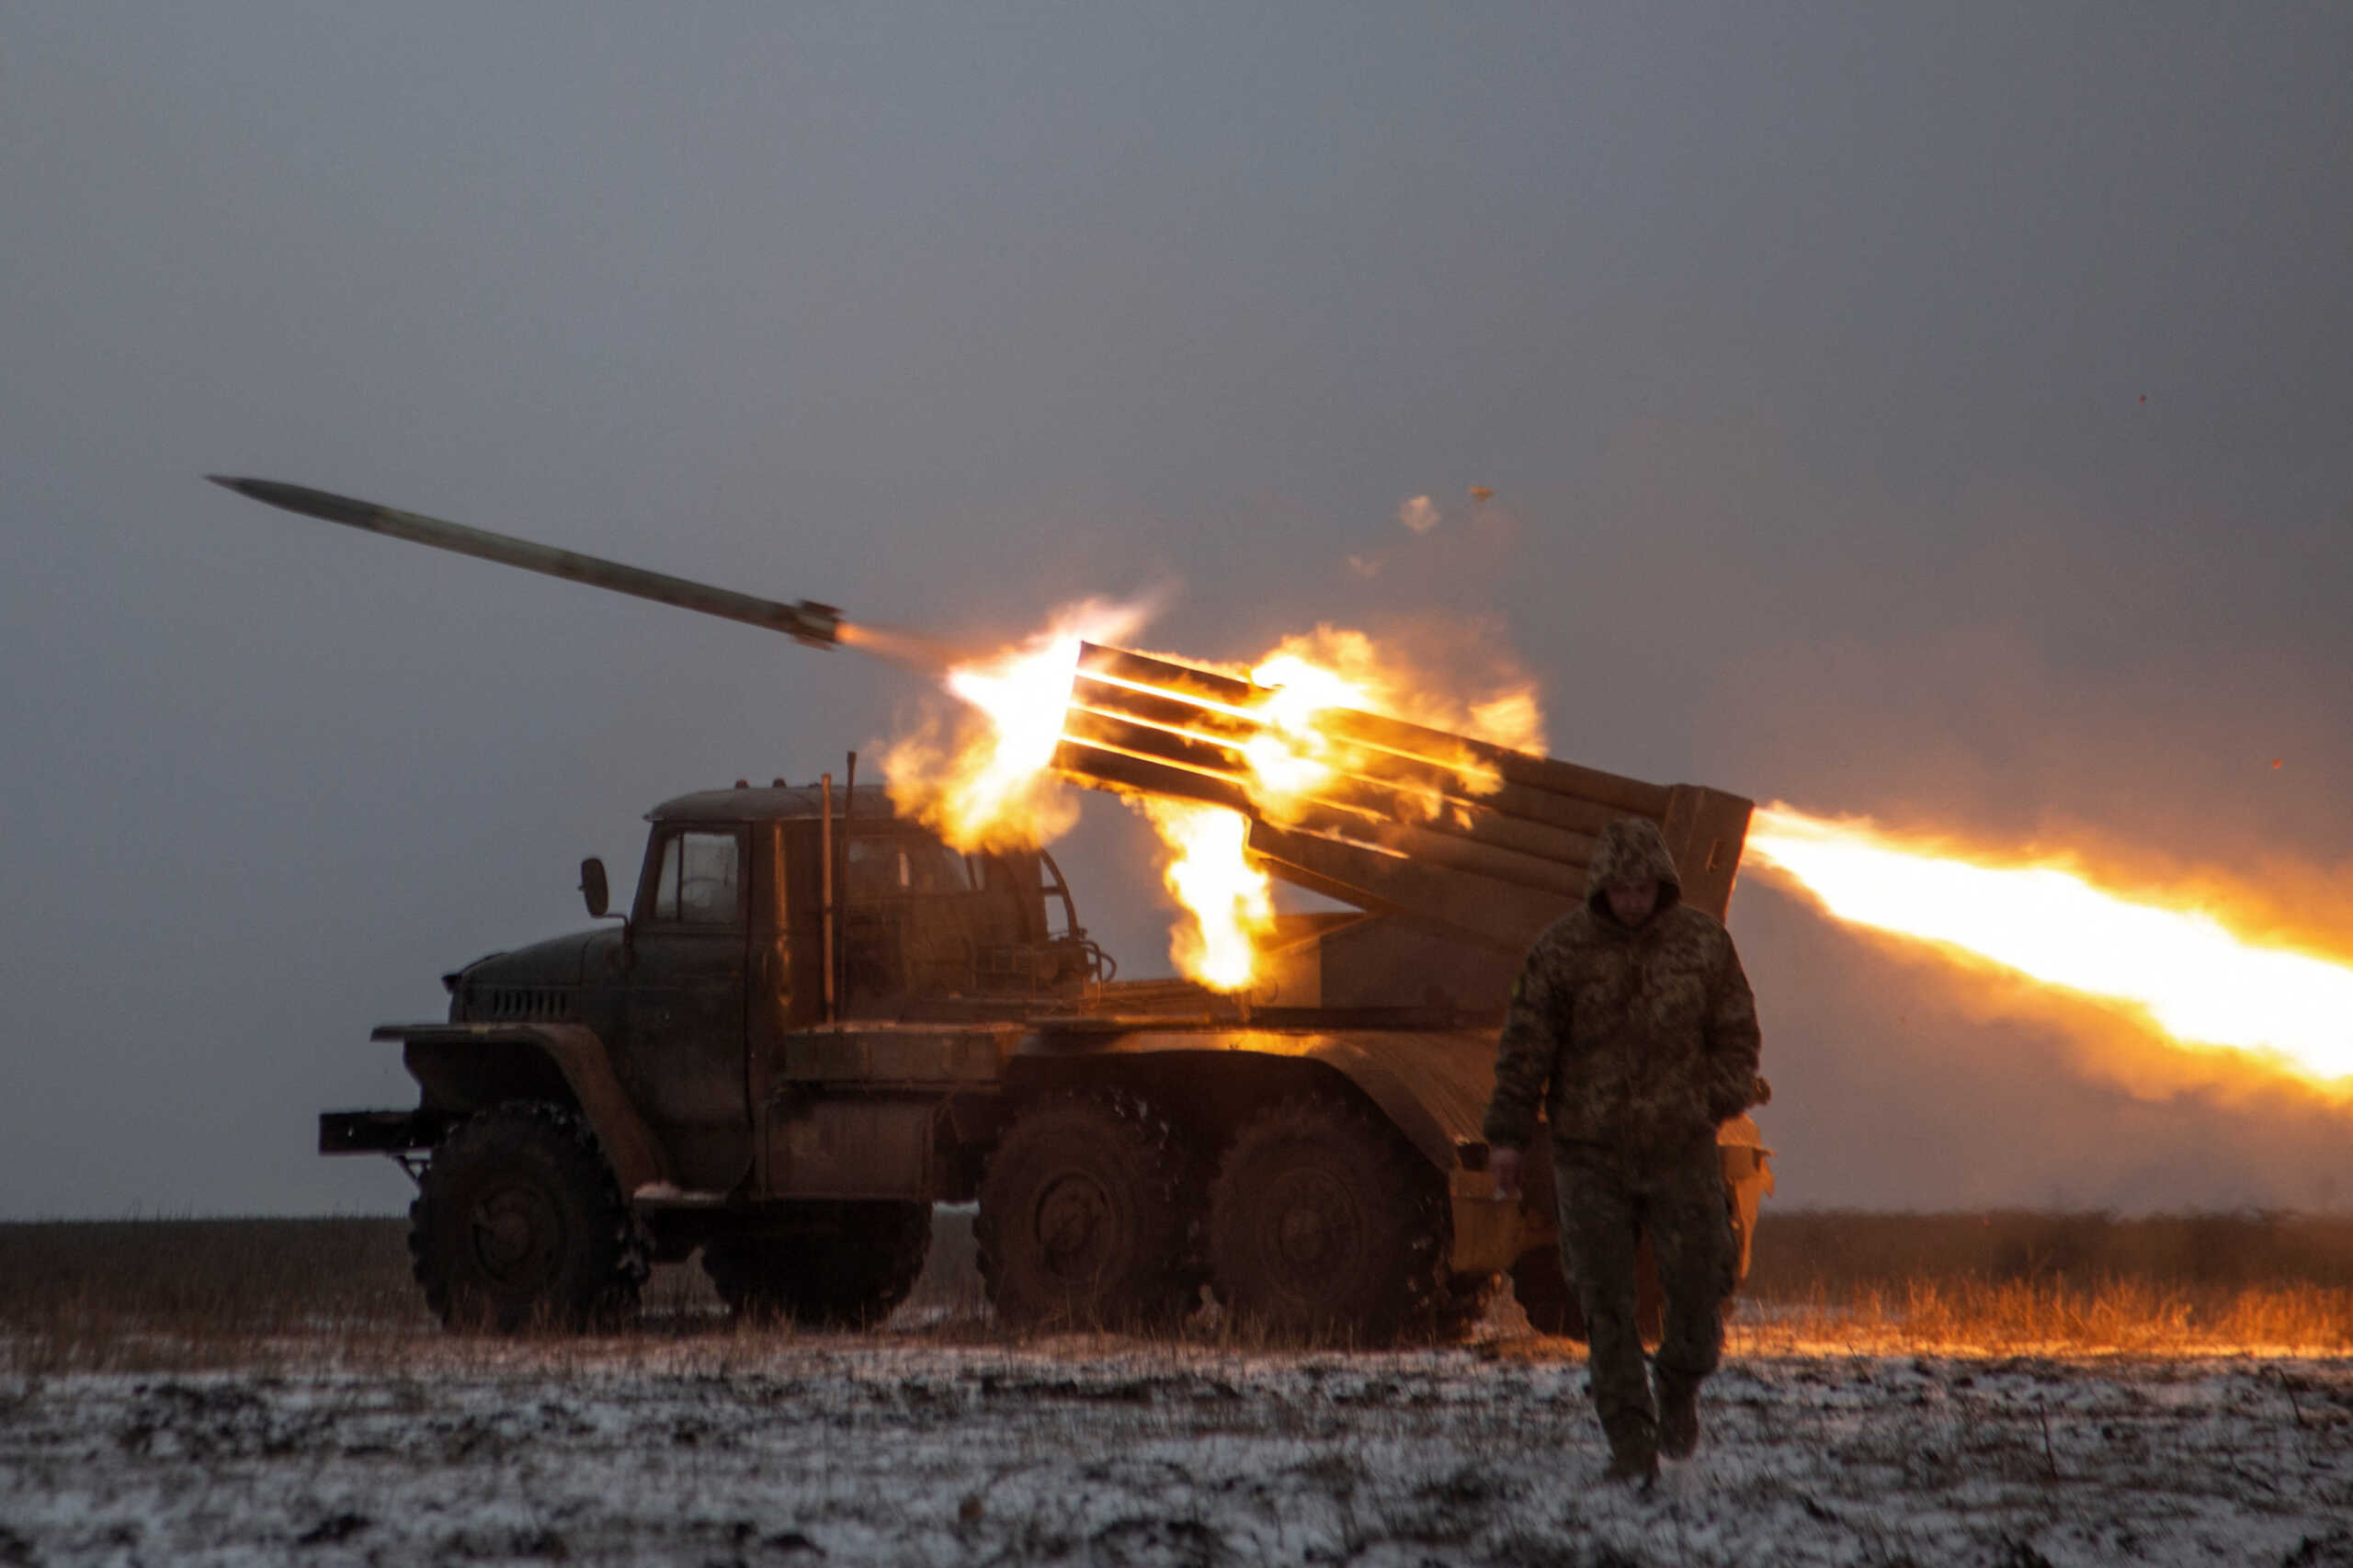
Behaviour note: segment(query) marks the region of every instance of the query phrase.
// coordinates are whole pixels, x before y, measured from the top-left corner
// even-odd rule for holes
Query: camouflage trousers
[[[1647,1449],[1656,1430],[1656,1415],[1637,1322],[1636,1257],[1642,1237],[1648,1235],[1665,1297],[1664,1334],[1654,1359],[1663,1392],[1677,1381],[1691,1390],[1719,1365],[1722,1341],[1721,1302],[1732,1287],[1737,1261],[1718,1150],[1712,1141],[1640,1160],[1615,1150],[1575,1144],[1556,1144],[1554,1166],[1563,1267],[1575,1286],[1587,1333],[1593,1397],[1602,1425],[1615,1449],[1632,1444]]]

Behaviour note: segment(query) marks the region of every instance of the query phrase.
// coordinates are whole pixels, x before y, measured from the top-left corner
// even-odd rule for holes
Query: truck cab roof
[[[770,786],[754,787],[741,783],[731,789],[697,791],[664,801],[646,813],[646,821],[656,823],[683,822],[736,823],[756,821],[817,819],[823,812],[823,789],[818,783],[795,786],[778,780]],[[886,788],[879,784],[858,784],[852,802],[851,792],[836,786],[833,792],[835,816],[841,816],[847,804],[854,818],[870,824],[893,819],[894,813]]]

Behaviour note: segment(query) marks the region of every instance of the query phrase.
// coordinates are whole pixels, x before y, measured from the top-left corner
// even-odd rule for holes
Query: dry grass
[[[409,1274],[404,1223],[390,1219],[76,1221],[0,1225],[0,1364],[17,1371],[248,1363],[288,1337],[343,1341],[422,1333],[431,1325]]]
[[[2353,1221],[2264,1214],[2148,1218],[2029,1213],[1912,1215],[1769,1211],[1759,1231],[1754,1273],[1733,1325],[1734,1351],[2194,1354],[2353,1352]],[[452,1340],[428,1316],[409,1274],[404,1221],[349,1219],[192,1221],[0,1224],[0,1370],[21,1375],[69,1370],[119,1370],[497,1359],[518,1350],[511,1342]],[[694,1265],[657,1269],[642,1326],[627,1339],[535,1345],[530,1356],[609,1358],[630,1343],[673,1351],[688,1342],[724,1355],[793,1337],[790,1330],[739,1330],[729,1324]],[[986,1316],[972,1267],[969,1216],[943,1210],[928,1269],[890,1336],[954,1344],[993,1343],[1007,1338]],[[1196,1327],[1186,1337],[1244,1349],[1231,1327]],[[1493,1331],[1509,1337],[1521,1321],[1506,1297]],[[1534,1354],[1575,1353],[1568,1345],[1529,1345]]]
[[[2281,1214],[2210,1214],[2121,1219],[2108,1215],[2024,1212],[1912,1215],[1797,1210],[1760,1221],[1755,1266],[1735,1328],[1737,1341],[1757,1350],[1824,1344],[1877,1351],[1929,1350],[2006,1354],[2049,1350],[2170,1355],[2292,1350],[2334,1354],[2353,1350],[2353,1220]]]
[[[129,1371],[303,1365],[324,1359],[386,1365],[421,1354],[499,1359],[513,1341],[454,1339],[429,1315],[412,1277],[404,1219],[252,1219],[0,1223],[0,1370],[21,1375],[73,1370]],[[968,1217],[943,1210],[931,1256],[902,1318],[933,1338],[1002,1339],[985,1318]],[[642,1322],[632,1337],[665,1343],[709,1336],[750,1340],[790,1338],[790,1329],[736,1330],[697,1264],[657,1267],[644,1292]],[[600,1345],[608,1355],[612,1342],[563,1338],[540,1344]]]
[[[1768,1298],[1813,1290],[1883,1289],[1904,1279],[1964,1278],[1999,1282],[2085,1278],[2096,1275],[2202,1287],[2242,1288],[2298,1284],[2353,1288],[2353,1219],[2254,1211],[2121,1218],[2108,1214],[2005,1210],[1962,1213],[1881,1213],[1831,1210],[1778,1210],[1768,1206],[1760,1220],[1749,1289]]]

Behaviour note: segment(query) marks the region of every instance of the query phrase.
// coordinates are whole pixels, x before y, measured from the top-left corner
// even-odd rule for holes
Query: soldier
[[[1722,1335],[1719,1305],[1733,1286],[1736,1259],[1714,1129],[1753,1103],[1760,1039],[1752,994],[1727,931],[1710,915],[1681,904],[1679,878],[1656,824],[1631,817],[1608,824],[1590,859],[1587,901],[1539,936],[1511,994],[1484,1130],[1501,1197],[1517,1197],[1524,1153],[1536,1134],[1540,1102],[1550,1121],[1563,1265],[1577,1290],[1588,1335],[1593,1397],[1612,1453],[1609,1478],[1642,1483],[1656,1475],[1657,1457],[1688,1458],[1699,1442],[1698,1387],[1719,1362]],[[1655,1357],[1656,1405],[1636,1324],[1635,1253],[1647,1233],[1665,1295],[1665,1335]]]

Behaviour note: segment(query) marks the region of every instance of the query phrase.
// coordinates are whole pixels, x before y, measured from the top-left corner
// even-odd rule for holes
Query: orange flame
[[[1434,679],[1430,670],[1358,631],[1323,624],[1312,633],[1289,635],[1252,673],[1260,685],[1290,685],[1304,679],[1324,681],[1324,707],[1351,707],[1523,752],[1540,754],[1545,749],[1541,713],[1534,682],[1514,665],[1497,661],[1483,681]],[[1456,696],[1457,689],[1475,684],[1484,687],[1471,696]]]
[[[2205,908],[2141,902],[2104,889],[2070,864],[2004,864],[1965,857],[1888,833],[1866,819],[1821,819],[1778,802],[1756,812],[1746,844],[1749,851],[1840,919],[1957,949],[2051,985],[2133,1008],[2176,1044],[2246,1053],[2321,1083],[2353,1080],[2353,965],[2327,956],[2260,944],[2237,934]]]
[[[1253,801],[1281,821],[1318,787],[1361,762],[1363,748],[1342,744],[1316,723],[1317,714],[1335,708],[1369,712],[1518,751],[1539,754],[1544,749],[1540,709],[1532,680],[1507,669],[1491,690],[1474,698],[1458,699],[1408,660],[1379,645],[1364,632],[1325,624],[1308,634],[1290,635],[1249,672],[1256,684],[1280,688],[1258,712],[1272,728],[1245,749],[1254,771]],[[1452,746],[1430,759],[1451,770],[1468,793],[1491,795],[1502,782],[1490,762],[1468,746]],[[1419,802],[1433,816],[1443,807],[1435,800]]]
[[[1434,695],[1434,686],[1361,632],[1320,625],[1312,635],[1290,637],[1249,671],[1251,682],[1272,692],[1245,714],[1263,727],[1237,748],[1249,769],[1242,781],[1254,807],[1274,822],[1290,822],[1340,776],[1363,766],[1366,749],[1337,739],[1318,720],[1332,710],[1346,709],[1455,729],[1500,743],[1540,745],[1539,711],[1531,684],[1523,682],[1473,702],[1459,704]],[[1243,992],[1255,979],[1257,943],[1275,929],[1270,881],[1249,859],[1245,820],[1225,808],[1145,799],[1135,801],[1172,855],[1164,875],[1188,918],[1172,936],[1171,956],[1181,972],[1215,991]],[[1502,782],[1490,763],[1465,746],[1433,760],[1453,770],[1469,793],[1490,793]],[[1440,796],[1419,801],[1403,796],[1433,814],[1444,805]]]
[[[1171,933],[1171,956],[1180,971],[1214,990],[1230,993],[1245,989],[1254,978],[1256,943],[1275,927],[1270,880],[1250,861],[1245,850],[1247,824],[1240,814],[1222,807],[1145,797],[1132,802],[1153,825],[1168,852],[1163,881],[1190,917]]]
[[[1069,703],[1081,642],[1123,640],[1143,618],[1141,607],[1091,601],[1057,612],[1049,629],[1006,652],[949,667],[945,685],[974,710],[945,742],[935,722],[886,748],[884,766],[895,803],[961,850],[1046,843],[1075,824],[1077,806],[1050,769]],[[1365,767],[1371,749],[1336,738],[1318,717],[1340,707],[1402,719],[1521,749],[1540,748],[1540,716],[1531,682],[1507,676],[1492,690],[1461,701],[1360,632],[1320,625],[1313,633],[1289,638],[1249,672],[1255,684],[1274,689],[1246,709],[1203,705],[1257,727],[1238,747],[1249,769],[1242,781],[1254,807],[1276,821],[1290,821],[1340,776]],[[1245,820],[1222,807],[1142,798],[1130,801],[1153,825],[1165,848],[1164,880],[1184,912],[1170,949],[1180,972],[1217,991],[1245,991],[1255,977],[1256,944],[1274,928],[1271,886],[1247,855]],[[1466,793],[1489,793],[1501,782],[1491,764],[1466,745],[1430,759],[1455,773]],[[1419,801],[1404,797],[1432,814],[1446,806],[1443,795]]]
[[[1082,642],[1126,637],[1145,617],[1143,607],[1092,598],[1057,610],[1046,629],[1009,650],[949,667],[944,678],[948,688],[974,710],[945,742],[935,720],[885,749],[883,767],[894,806],[929,826],[955,849],[972,851],[1043,844],[1067,831],[1076,822],[1076,804],[1049,772]]]

